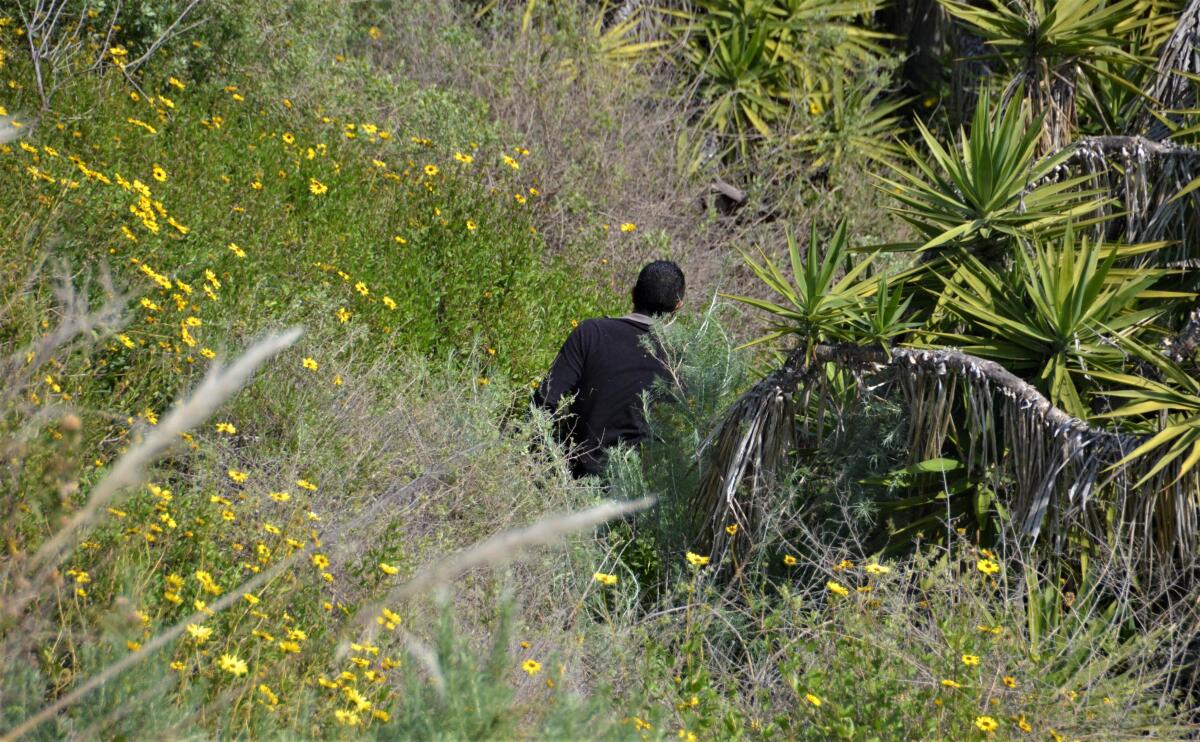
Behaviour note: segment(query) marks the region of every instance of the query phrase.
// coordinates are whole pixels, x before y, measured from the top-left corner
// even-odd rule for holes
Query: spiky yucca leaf
[[[957,149],[948,149],[918,120],[917,125],[928,152],[928,159],[907,143],[901,142],[910,166],[892,165],[893,178],[879,177],[885,191],[901,205],[889,209],[917,229],[923,242],[892,245],[893,250],[967,249],[989,258],[995,251],[1008,252],[1015,240],[1061,233],[1071,221],[1079,222],[1098,211],[1106,200],[1101,192],[1084,188],[1091,176],[1052,180],[1051,175],[1071,157],[1068,149],[1043,158],[1036,157],[1040,118],[1025,126],[1018,96],[993,111],[989,94],[981,96],[968,134],[960,129]]]
[[[984,38],[1011,70],[1010,92],[1020,85],[1028,95],[1034,115],[1044,117],[1045,125],[1039,132],[1040,151],[1047,152],[1059,150],[1074,137],[1077,118],[1076,93],[1080,75],[1093,79],[1105,78],[1130,90],[1141,92],[1112,66],[1100,64],[1116,60],[1124,62],[1138,61],[1128,50],[1132,36],[1150,22],[1137,0],[987,0],[982,8],[962,0],[938,0],[946,11]]]
[[[1151,287],[1165,271],[1145,269],[1117,274],[1113,265],[1120,251],[1085,239],[1077,240],[1070,229],[1060,241],[1035,243],[1031,251],[1016,250],[1017,262],[1007,271],[996,272],[971,255],[950,261],[961,268],[947,278],[941,302],[966,326],[966,336],[956,336],[965,352],[1001,362],[1012,371],[1027,378],[1054,403],[1076,417],[1087,418],[1089,411],[1078,383],[1080,375],[1096,369],[1118,369],[1123,355],[1114,345],[1115,338],[1129,335],[1161,314],[1165,308],[1161,303],[1149,304],[1147,298],[1164,298],[1161,294],[1147,295]]]
[[[764,254],[761,265],[743,252],[744,260],[758,278],[786,301],[787,305],[745,296],[721,295],[771,313],[776,319],[771,332],[747,344],[752,345],[777,339],[789,334],[800,335],[803,348],[810,348],[818,342],[848,338],[859,315],[860,303],[876,291],[877,285],[873,280],[859,279],[871,264],[873,256],[861,259],[838,278],[848,254],[846,223],[842,222],[827,245],[821,244],[814,224],[811,230],[808,249],[803,256],[793,234],[789,232],[787,238],[792,275],[790,281],[772,260]]]
[[[1160,376],[1160,380],[1123,372],[1098,372],[1096,376],[1118,384],[1123,388],[1108,392],[1109,396],[1128,401],[1122,407],[1096,417],[1125,420],[1152,433],[1138,446],[1128,453],[1120,463],[1125,464],[1153,454],[1157,459],[1138,483],[1140,485],[1148,481],[1173,462],[1180,462],[1178,479],[1189,473],[1200,460],[1200,382],[1172,360],[1133,338],[1122,338],[1121,343],[1123,348],[1154,369]]]
[[[815,130],[807,130],[793,136],[790,141],[799,145],[800,151],[812,158],[811,167],[817,169],[825,167],[836,168],[848,161],[872,161],[880,163],[893,161],[902,154],[902,149],[894,140],[900,125],[900,110],[909,103],[909,99],[884,99],[882,87],[868,83],[859,83],[847,86],[843,76],[837,75],[827,93],[811,93],[809,106],[811,114],[818,116]]]

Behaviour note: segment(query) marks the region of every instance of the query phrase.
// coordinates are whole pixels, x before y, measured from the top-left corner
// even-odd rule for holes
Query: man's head
[[[652,262],[642,268],[633,290],[634,311],[651,316],[656,316],[674,312],[682,306],[685,289],[685,279],[682,270],[672,261],[661,260]]]

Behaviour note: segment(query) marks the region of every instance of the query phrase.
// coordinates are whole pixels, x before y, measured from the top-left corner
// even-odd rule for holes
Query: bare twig
[[[176,30],[184,19],[200,4],[201,0],[192,0],[168,28],[162,33],[140,57],[127,63],[124,68],[128,71],[132,71],[149,59],[160,47],[176,34]],[[200,23],[192,24],[189,28],[195,28]]]

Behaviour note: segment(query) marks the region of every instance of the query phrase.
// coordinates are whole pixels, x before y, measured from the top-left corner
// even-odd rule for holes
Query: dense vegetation
[[[1194,237],[1200,198],[1195,101],[1200,3],[1171,0],[860,0],[497,1],[185,3],[22,0],[0,8],[0,439],[5,552],[0,561],[0,733],[13,737],[743,738],[782,739],[1184,737],[1195,734],[1200,429]],[[616,451],[606,482],[570,480],[548,415],[528,409],[528,395],[576,320],[625,310],[630,275],[657,256],[679,259],[690,277],[690,309],[654,331],[678,384],[648,413],[655,436],[640,449]]]

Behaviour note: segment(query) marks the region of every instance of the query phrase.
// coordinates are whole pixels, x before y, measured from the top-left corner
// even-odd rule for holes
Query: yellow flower
[[[346,309],[344,307],[340,307],[335,313],[336,318],[338,319],[340,323],[347,323],[351,317],[351,313]]]
[[[823,108],[819,101],[814,100],[810,102],[809,107],[810,114],[814,115],[818,115],[822,113]]]
[[[473,155],[465,154],[457,151],[454,155],[454,159],[462,163],[467,164],[471,164],[473,161]]]
[[[864,569],[868,574],[877,575],[882,575],[890,572],[890,568],[879,564],[869,564],[864,567]]]
[[[381,614],[376,620],[378,624],[383,626],[389,630],[394,630],[401,622],[401,616],[386,608],[381,608]]]
[[[987,575],[992,575],[998,573],[1000,570],[1000,565],[996,562],[986,558],[978,560],[976,567],[981,572]]]
[[[312,357],[307,357],[303,359],[302,364],[303,367],[311,371],[316,371],[319,367],[318,363]]]
[[[379,567],[381,571],[388,575],[394,575],[398,574],[399,570],[398,568],[384,562],[379,563]]]
[[[239,677],[246,674],[248,669],[246,663],[235,655],[223,654],[219,661],[220,668],[233,675]]]
[[[635,223],[627,222],[620,225],[620,231],[626,233],[630,233],[636,231],[637,227]]]
[[[369,290],[364,282],[359,281],[355,285],[355,290],[363,296],[369,296]]]
[[[819,708],[823,703],[821,699],[817,696],[811,693],[806,693],[805,696],[806,700],[814,706]]]
[[[284,132],[281,138],[285,143],[290,145],[294,143],[295,139],[294,135],[290,132]]]
[[[371,26],[368,30],[369,37],[373,40],[378,40],[382,37],[382,33],[380,29],[376,26]]]
[[[425,174],[430,177],[438,175],[439,170],[437,166],[433,164],[426,164],[423,169]]]
[[[944,679],[939,682],[944,686],[953,689],[958,689],[963,686],[959,683],[950,679]]]
[[[965,666],[978,666],[980,663],[980,659],[978,656],[970,654],[961,654],[961,660]]]
[[[256,596],[251,593],[243,593],[243,598],[251,605],[255,605],[259,603],[260,599]]]
[[[243,249],[239,247],[236,243],[230,242],[227,247],[236,257],[241,258],[245,258],[246,254]]]
[[[296,480],[296,485],[301,488],[311,491],[317,491],[317,486],[307,480],[303,479]]]
[[[692,566],[699,567],[706,566],[709,562],[711,557],[698,555],[690,551],[686,553],[686,559]]]
[[[849,596],[849,591],[846,587],[835,581],[832,580],[827,582],[826,586],[829,591],[837,595],[844,597]]]
[[[167,179],[167,172],[160,165],[154,165],[152,171],[152,175],[154,179],[160,182],[165,182]]]
[[[186,628],[190,636],[199,644],[208,640],[214,632],[212,628],[197,624],[188,624]]]
[[[1017,722],[1017,726],[1024,732],[1028,733],[1032,732],[1032,726],[1028,722],[1024,714],[1023,713]]]
[[[287,492],[271,492],[267,495],[273,500],[281,503],[290,501],[290,494]]]
[[[1002,679],[1003,684],[1009,688],[1017,688],[1017,683],[1016,679],[1012,676],[1004,676]]]
[[[390,310],[395,310],[397,307],[397,303],[389,296],[385,295],[382,300],[383,304]]]
[[[328,191],[328,187],[317,179],[309,177],[309,190],[314,195],[323,195]]]
[[[236,483],[244,483],[248,478],[248,474],[245,472],[230,468],[227,472],[228,476]]]
[[[594,580],[606,586],[612,586],[617,584],[618,580],[616,575],[599,572],[595,572],[593,576]]]
[[[478,226],[474,219],[468,219],[466,222],[466,226],[467,230],[472,232],[476,230]]]
[[[527,659],[521,664],[521,669],[525,671],[530,677],[537,675],[540,672],[542,667],[540,663],[532,659]]]
[[[336,720],[341,724],[352,727],[357,726],[360,722],[360,717],[356,714],[350,711],[339,709],[334,712]]]
[[[217,432],[231,435],[237,433],[235,426],[229,423],[223,422],[216,424],[215,428]]]
[[[982,731],[986,733],[990,733],[996,730],[999,725],[995,719],[989,716],[978,716],[975,720],[975,726]]]
[[[176,88],[181,91],[186,88],[186,84],[173,76],[168,78],[168,83],[172,86]]]
[[[788,554],[783,556],[783,563],[787,566],[795,566],[798,560],[792,555]]]
[[[735,523],[736,524],[731,524],[725,527],[725,532],[730,536],[735,536],[738,531],[739,526]]]
[[[513,158],[507,155],[503,155],[502,158],[504,163],[514,170],[520,170],[520,164]]]
[[[322,570],[326,569],[329,565],[329,560],[325,555],[318,553],[311,556],[311,561],[313,565]]]

